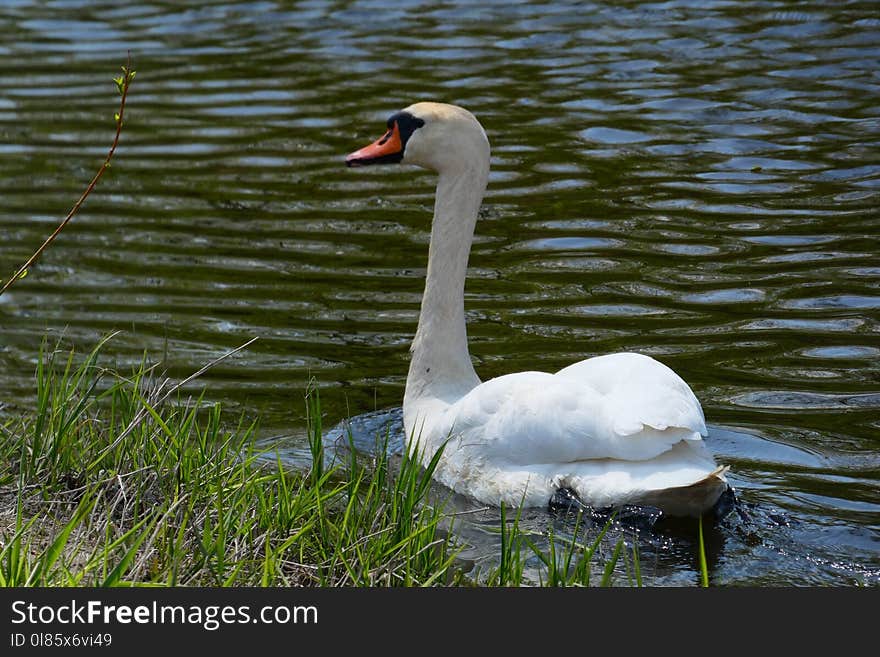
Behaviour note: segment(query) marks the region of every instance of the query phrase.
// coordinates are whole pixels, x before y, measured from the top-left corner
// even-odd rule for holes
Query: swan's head
[[[420,102],[392,115],[388,120],[386,133],[375,142],[346,156],[346,166],[355,167],[375,164],[410,163],[440,172],[451,168],[488,167],[489,157],[489,143],[484,130],[472,113],[458,106],[431,102]]]

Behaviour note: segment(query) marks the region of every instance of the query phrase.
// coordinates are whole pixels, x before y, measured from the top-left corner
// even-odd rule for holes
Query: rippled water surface
[[[260,416],[263,438],[279,440],[294,464],[303,453],[304,392],[310,381],[319,387],[328,425],[350,415],[400,406],[424,272],[433,189],[431,174],[405,168],[346,170],[341,157],[380,135],[387,115],[417,100],[434,99],[466,105],[482,120],[493,146],[493,170],[471,257],[466,300],[471,350],[482,379],[522,369],[553,370],[584,357],[626,349],[654,355],[683,375],[701,400],[710,426],[709,445],[725,464],[750,516],[712,529],[713,582],[735,584],[844,584],[880,582],[880,248],[880,20],[875,2],[491,2],[37,2],[13,0],[0,9],[0,272],[12,273],[62,218],[98,166],[112,137],[117,96],[111,79],[130,49],[137,70],[118,158],[93,197],[33,271],[0,299],[0,390],[6,414],[29,405],[38,346],[46,334],[86,349],[117,328],[107,356],[122,366],[148,354],[179,379],[253,336],[260,339],[204,375],[210,397],[236,413]],[[642,546],[648,583],[694,583],[692,543],[681,537]],[[495,540],[480,525],[498,525],[497,512],[485,510],[466,525],[474,560],[490,559]],[[543,511],[526,519],[538,529],[549,521]]]

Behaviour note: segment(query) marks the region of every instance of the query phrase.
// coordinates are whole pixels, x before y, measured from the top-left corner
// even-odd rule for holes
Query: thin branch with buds
[[[136,73],[131,67],[131,56],[129,52],[126,65],[122,67],[123,75],[114,79],[121,97],[119,111],[115,114],[116,126],[116,132],[110,149],[103,163],[85,190],[65,218],[54,231],[30,257],[0,289],[0,296],[17,281],[26,276],[29,269],[35,263],[45,250],[57,237],[78,211],[97,184],[110,164],[120,140],[123,124],[125,105],[130,85]]]

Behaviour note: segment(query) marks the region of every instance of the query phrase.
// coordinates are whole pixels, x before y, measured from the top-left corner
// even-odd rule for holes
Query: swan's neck
[[[417,330],[412,346],[412,354],[404,401],[405,422],[409,429],[417,414],[426,413],[425,402],[434,407],[439,402],[441,406],[452,403],[480,383],[472,365],[468,350],[464,306],[464,291],[468,259],[479,209],[488,178],[488,163],[476,162],[452,172],[441,172],[438,180],[428,259],[426,281]]]

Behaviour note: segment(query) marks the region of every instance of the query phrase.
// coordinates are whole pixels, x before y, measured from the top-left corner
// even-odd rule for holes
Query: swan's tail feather
[[[638,500],[638,504],[648,504],[659,508],[669,515],[680,516],[699,516],[711,509],[728,487],[725,475],[729,471],[729,466],[723,465],[717,467],[701,479],[688,485],[647,492],[644,496]]]

